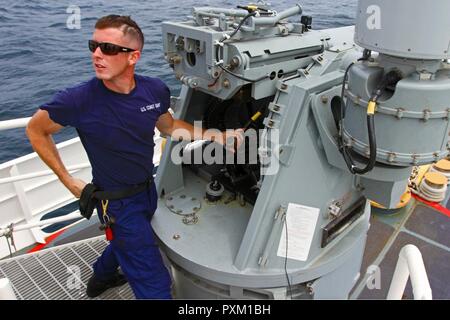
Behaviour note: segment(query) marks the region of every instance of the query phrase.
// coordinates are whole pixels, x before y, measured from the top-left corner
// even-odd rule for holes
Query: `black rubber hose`
[[[338,141],[338,145],[339,149],[342,154],[346,164],[350,172],[354,174],[364,174],[372,170],[375,165],[376,161],[376,152],[377,148],[375,132],[374,118],[374,114],[367,114],[367,122],[369,142],[369,146],[370,154],[368,162],[364,168],[360,168],[356,166],[351,156],[350,152],[345,144],[343,137],[344,127],[344,122],[346,107],[344,100],[345,86],[348,76],[350,70],[354,63],[351,63],[346,69],[344,75],[341,93],[341,103],[339,124],[340,124]]]
[[[346,164],[350,171],[354,174],[364,174],[371,171],[374,167],[376,163],[377,148],[375,130],[374,120],[374,116],[375,115],[371,114],[367,116],[367,122],[369,141],[369,149],[370,153],[369,160],[364,168],[360,168],[355,165],[353,159],[352,159],[347,146],[343,145],[342,151]]]
[[[340,130],[338,142],[339,148],[350,171],[354,174],[364,174],[371,171],[374,167],[376,163],[377,146],[374,119],[374,113],[367,113],[367,123],[369,143],[369,149],[370,153],[368,162],[364,168],[360,168],[355,165],[348,149],[343,140],[343,136],[344,126],[343,121],[345,117],[345,104],[343,99],[345,90],[345,84],[347,80],[349,70],[353,66],[352,62],[347,68],[344,76],[341,94],[341,99],[340,126]],[[370,102],[376,103],[386,87],[396,85],[402,78],[401,72],[397,70],[390,70],[383,78],[373,93],[369,101]],[[369,55],[365,54],[366,60]]]

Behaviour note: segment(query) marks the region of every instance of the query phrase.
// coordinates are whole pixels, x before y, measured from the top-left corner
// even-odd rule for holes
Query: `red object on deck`
[[[64,229],[63,229],[49,236],[45,239],[46,241],[45,243],[36,245],[34,248],[30,249],[27,253],[30,253],[42,250],[44,248],[66,230]]]
[[[429,206],[443,214],[447,216],[448,217],[450,217],[450,210],[438,203],[428,201],[413,193],[412,192],[412,196],[419,201]]]

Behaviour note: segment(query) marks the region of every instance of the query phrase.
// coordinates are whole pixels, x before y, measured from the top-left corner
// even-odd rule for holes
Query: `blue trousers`
[[[153,184],[150,189],[131,197],[124,199],[109,201],[107,214],[115,220],[112,226],[113,238],[93,266],[95,277],[100,280],[106,280],[112,276],[120,266],[137,299],[171,299],[171,279],[167,269],[164,264],[151,226],[150,221],[156,209],[157,197],[155,187]],[[100,203],[98,209],[99,217],[102,222],[102,209]]]

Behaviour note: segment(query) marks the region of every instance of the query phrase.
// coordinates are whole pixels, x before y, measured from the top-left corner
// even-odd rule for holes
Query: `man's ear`
[[[130,65],[135,65],[138,61],[140,59],[141,53],[140,51],[134,51],[129,54],[129,61]]]

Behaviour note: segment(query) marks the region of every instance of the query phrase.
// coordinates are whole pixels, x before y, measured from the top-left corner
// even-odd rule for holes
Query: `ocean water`
[[[245,5],[248,1],[210,0],[156,1],[126,0],[0,0],[0,87],[0,121],[32,116],[41,104],[50,100],[57,91],[89,79],[94,76],[87,43],[92,34],[94,24],[99,17],[109,14],[130,15],[140,26],[146,38],[143,54],[136,70],[140,74],[159,77],[167,83],[173,95],[177,95],[180,86],[163,57],[161,30],[161,21],[184,21],[190,14],[192,6],[209,6],[233,8],[237,5]],[[271,0],[272,6],[278,12],[300,3],[303,9],[304,14],[313,16],[313,29],[320,29],[350,25],[354,24],[357,0],[306,0],[302,1],[286,0]],[[0,164],[33,151],[22,128],[0,132]],[[80,9],[80,29],[69,29],[66,22],[74,11],[66,12],[71,5]],[[55,136],[55,141],[59,142],[77,136],[72,128],[65,128]]]

